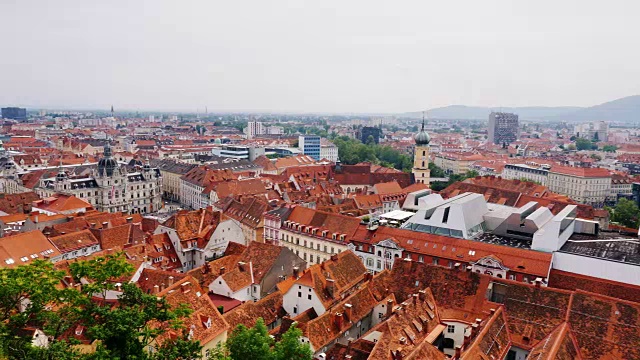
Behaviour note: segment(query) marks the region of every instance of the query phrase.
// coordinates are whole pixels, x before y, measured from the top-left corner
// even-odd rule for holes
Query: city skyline
[[[280,2],[243,4],[207,3],[172,4],[167,2],[109,3],[66,1],[55,5],[33,1],[0,5],[0,30],[13,35],[7,42],[0,73],[9,85],[0,90],[0,102],[4,105],[26,105],[43,108],[107,108],[113,103],[120,109],[170,111],[186,110],[247,111],[302,113],[397,113],[457,104],[476,106],[589,106],[640,92],[637,49],[628,45],[637,42],[640,26],[632,20],[639,4],[615,1],[602,8],[597,2],[516,4],[494,2],[454,4],[409,3],[393,7],[381,2],[304,4]]]

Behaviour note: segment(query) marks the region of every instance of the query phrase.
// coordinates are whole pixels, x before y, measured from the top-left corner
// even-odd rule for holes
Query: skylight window
[[[7,259],[5,261],[6,264],[12,264],[16,262],[11,258]]]

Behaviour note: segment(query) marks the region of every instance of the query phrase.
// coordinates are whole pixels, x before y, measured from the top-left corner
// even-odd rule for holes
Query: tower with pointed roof
[[[429,165],[430,135],[425,130],[425,116],[423,111],[422,125],[421,129],[414,137],[415,142],[414,155],[414,163],[412,173],[416,183],[421,183],[429,185],[430,174]]]

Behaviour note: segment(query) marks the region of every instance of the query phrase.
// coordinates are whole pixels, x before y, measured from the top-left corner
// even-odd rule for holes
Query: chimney
[[[120,283],[116,283],[115,286],[116,291],[121,291],[121,289],[122,285]]]
[[[387,302],[386,306],[387,306],[386,312],[386,316],[387,318],[391,316],[393,312],[394,300],[392,299],[388,299]]]
[[[461,346],[459,345],[455,347],[455,352],[454,359],[460,359],[461,357]]]
[[[64,277],[64,281],[68,284],[69,287],[73,287],[73,279],[72,277],[67,275],[67,276]]]
[[[160,291],[160,287],[158,285],[154,285],[153,290],[153,294],[158,294]]]
[[[471,337],[471,328],[469,332],[465,332],[464,337],[463,343],[463,347],[466,349],[469,346]]]
[[[182,283],[180,287],[181,287],[182,292],[185,293],[189,292],[191,289],[191,283],[187,281],[187,282]]]
[[[219,272],[220,276],[221,275],[225,274],[226,270],[227,269],[223,266],[224,267],[220,267]]]
[[[244,262],[238,262],[238,266],[239,270],[244,272],[246,267],[246,263]]]
[[[347,304],[344,305],[344,315],[346,316],[347,320],[353,322],[352,313],[352,305],[347,303]]]
[[[454,265],[454,267],[456,271],[460,271],[461,269],[461,264],[457,262]]]
[[[90,227],[93,229],[97,228],[96,227],[96,223],[90,223]]]
[[[334,324],[335,324],[337,328],[341,330],[343,325],[343,317],[342,313],[339,313],[339,312],[334,315]]]
[[[166,289],[166,286],[164,282],[162,283],[161,283],[160,287],[160,291],[162,291]]]
[[[496,310],[495,308],[491,308],[490,311],[491,315],[495,314]]]
[[[169,276],[168,281],[168,286],[172,286],[174,283],[174,278],[173,276]]]
[[[419,298],[421,301],[425,301],[426,299],[426,291],[424,290],[419,290],[418,294]]]
[[[402,348],[398,348],[398,349],[394,351],[392,350],[391,352],[392,356],[392,360],[401,360],[403,359]],[[402,344],[402,339],[405,339],[403,338],[400,339],[400,340]],[[406,342],[406,338],[404,341]]]
[[[476,336],[478,331],[479,325],[476,323],[475,323],[471,325],[471,336],[472,338]]]
[[[299,274],[300,268],[298,266],[294,266],[296,267],[293,267],[293,276],[296,280],[297,279],[299,278]]]
[[[366,272],[365,274],[364,281],[367,282],[371,281],[373,278],[373,274],[369,272]]]
[[[467,266],[466,269],[467,272],[471,272],[472,270],[472,266]]]
[[[412,296],[414,305],[417,305],[419,301],[418,302],[419,298],[419,295],[417,294],[413,294]]]
[[[538,277],[535,280],[535,286],[538,288],[540,288],[542,283],[542,278]]]
[[[331,260],[333,261],[337,261],[338,259],[338,255],[336,254],[332,254],[331,256]]]
[[[108,228],[108,222],[103,222],[102,224],[102,228],[104,229]]]
[[[210,263],[205,263],[205,265],[204,266],[208,274],[209,273],[213,272],[213,269],[211,263],[209,262]]]
[[[335,281],[332,279],[327,279],[327,290],[330,296],[333,298],[335,294]]]
[[[352,347],[352,344],[354,340],[353,338],[348,338],[347,343],[347,352],[351,352],[350,351]]]
[[[127,223],[132,223],[133,219],[132,217],[127,217],[126,220]]]

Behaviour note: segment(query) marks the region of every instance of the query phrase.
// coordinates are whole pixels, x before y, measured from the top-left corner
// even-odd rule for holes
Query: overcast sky
[[[490,106],[571,105],[586,106],[640,93],[640,2],[607,0],[497,1],[484,0],[452,1],[258,0],[193,1],[83,0],[0,0],[0,31],[2,42],[0,53],[0,105],[16,104],[57,108],[108,108],[140,110],[202,110],[206,105],[210,112],[225,110],[331,112],[405,112],[455,104]]]

